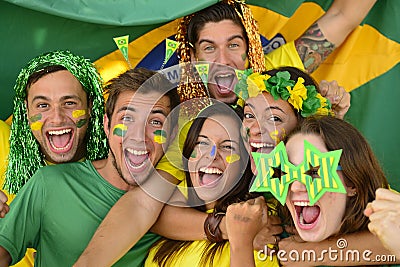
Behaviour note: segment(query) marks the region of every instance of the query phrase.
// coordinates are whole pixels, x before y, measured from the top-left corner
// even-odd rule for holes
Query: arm
[[[297,241],[291,237],[284,239],[279,242],[279,249],[285,252],[282,259],[282,255],[280,255],[280,261],[283,266],[314,266],[318,265],[331,266],[349,266],[372,265],[378,264],[375,260],[377,256],[387,256],[392,254],[389,251],[385,249],[377,237],[376,237],[368,231],[361,231],[355,233],[349,234],[339,237],[333,237],[323,241],[314,243]],[[296,250],[301,255],[306,252],[314,251],[316,256],[310,260],[307,259],[302,261],[291,261],[288,254],[292,250]],[[354,260],[351,255],[359,255],[359,261],[355,256]],[[339,249],[345,242],[346,244],[345,248]],[[394,262],[387,261],[385,264],[393,264]],[[340,253],[344,256],[340,259]],[[330,250],[332,254],[328,254]]]
[[[295,41],[296,48],[303,62],[307,72],[312,73],[327,57],[336,47],[340,46],[350,33],[361,23],[377,0],[335,0],[325,14],[314,23],[300,38]]]
[[[7,204],[8,199],[6,195],[3,191],[0,190],[0,218],[4,218],[5,216],[9,211],[9,206]]]
[[[111,209],[99,227],[85,250],[73,266],[110,266],[125,254],[150,228],[154,224],[163,206],[163,203],[167,201],[175,188],[175,184],[169,182],[159,177],[156,171],[142,187],[137,187],[126,193]],[[146,192],[152,192],[151,196]]]
[[[241,266],[255,266],[255,263],[253,249],[253,241],[256,235],[263,225],[263,220],[266,221],[268,215],[266,203],[263,197],[257,197],[259,198],[249,200],[245,202],[232,204],[233,205],[228,206],[226,214],[226,225],[228,234],[230,238],[230,267]]]
[[[367,208],[364,213],[369,217],[370,221],[368,227],[371,232],[378,237],[385,247],[393,253],[400,259],[400,194],[386,189],[378,189],[376,192],[376,198],[373,202],[368,204]]]
[[[0,267],[2,267],[9,266],[11,262],[11,257],[7,250],[5,250],[1,245],[0,248]]]

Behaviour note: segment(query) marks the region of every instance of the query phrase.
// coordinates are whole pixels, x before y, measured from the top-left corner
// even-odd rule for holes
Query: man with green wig
[[[79,161],[86,159],[93,160],[106,158],[108,151],[108,147],[102,123],[104,114],[104,102],[102,82],[98,72],[90,61],[80,56],[75,55],[68,51],[55,51],[43,54],[31,60],[21,71],[16,81],[13,116],[10,137],[10,148],[6,173],[0,173],[0,185],[4,185],[3,189],[11,201],[19,190],[39,168],[46,165]],[[17,266],[33,266],[32,252]],[[8,209],[7,204],[0,202],[0,216],[4,216]],[[0,191],[0,199],[5,199],[4,193]]]

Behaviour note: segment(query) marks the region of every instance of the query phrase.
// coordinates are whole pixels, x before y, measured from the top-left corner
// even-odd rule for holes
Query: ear
[[[357,195],[357,191],[355,187],[353,186],[351,187],[347,187],[346,189],[348,198],[349,197],[355,197],[353,196]]]
[[[103,125],[105,133],[106,133],[107,139],[109,138],[110,129],[109,126],[109,120],[107,115],[105,114],[104,113],[103,121]]]

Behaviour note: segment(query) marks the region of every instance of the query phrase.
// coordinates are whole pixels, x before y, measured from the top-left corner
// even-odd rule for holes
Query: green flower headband
[[[60,65],[66,68],[70,72],[79,80],[92,103],[92,110],[86,135],[87,137],[87,153],[86,158],[90,160],[101,159],[106,157],[108,153],[108,147],[103,127],[104,105],[104,99],[101,79],[97,71],[91,62],[83,57],[77,56],[68,51],[54,51],[39,56],[31,60],[26,67],[22,69],[16,81],[14,88],[15,92],[13,117],[11,129],[9,158],[8,165],[6,172],[6,181],[4,188],[11,193],[16,193],[35,172],[40,167],[45,165],[44,156],[40,151],[39,145],[34,137],[29,125],[27,117],[27,109],[25,103],[27,95],[26,89],[28,78],[34,73],[39,71],[48,66]]]
[[[273,77],[267,74],[253,73],[252,69],[248,69],[242,72],[237,72],[239,81],[236,85],[234,90],[238,97],[239,97],[238,104],[241,104],[250,97],[254,97],[263,92],[268,92],[277,100],[280,98],[286,101],[292,105],[302,117],[307,117],[311,115],[333,115],[330,101],[317,92],[315,85],[304,85],[304,79],[300,77],[296,81],[290,80],[290,73],[287,71],[279,71]]]

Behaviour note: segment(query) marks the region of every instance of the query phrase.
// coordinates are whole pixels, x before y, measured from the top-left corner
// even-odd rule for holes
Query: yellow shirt
[[[210,241],[204,240],[199,241],[194,241],[180,254],[173,258],[173,260],[167,266],[175,267],[176,266],[188,266],[192,267],[201,266],[200,261],[203,254],[203,251],[206,245]],[[227,242],[223,248],[220,255],[218,252],[215,254],[214,261],[212,266],[225,266],[230,267],[230,251],[229,242]],[[279,263],[277,257],[275,256],[271,258],[267,257],[263,254],[258,255],[258,251],[254,251],[254,257],[256,265],[257,266],[279,267]],[[153,262],[154,256],[160,246],[156,246],[151,249],[145,263],[145,267],[158,267],[157,263]]]

